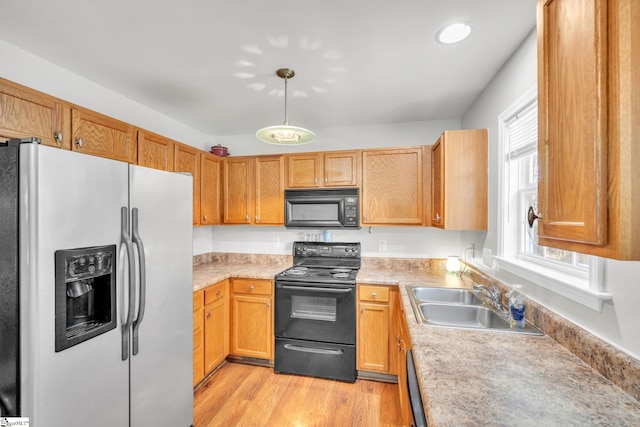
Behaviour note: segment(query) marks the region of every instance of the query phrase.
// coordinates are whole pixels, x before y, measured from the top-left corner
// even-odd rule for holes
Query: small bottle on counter
[[[512,289],[508,292],[506,296],[508,301],[509,311],[511,318],[511,327],[525,328],[525,320],[524,315],[526,307],[524,300],[525,296],[521,292],[523,285],[512,285]]]

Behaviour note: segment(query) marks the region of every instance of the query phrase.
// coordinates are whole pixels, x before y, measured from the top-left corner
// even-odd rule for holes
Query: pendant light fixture
[[[284,80],[285,84],[285,91],[284,96],[285,100],[284,107],[284,120],[283,125],[266,127],[261,129],[256,132],[256,137],[260,140],[267,143],[279,145],[300,145],[312,142],[315,138],[315,134],[310,130],[303,128],[289,125],[287,121],[287,81],[295,76],[295,71],[287,68],[281,68],[276,71],[276,75]]]

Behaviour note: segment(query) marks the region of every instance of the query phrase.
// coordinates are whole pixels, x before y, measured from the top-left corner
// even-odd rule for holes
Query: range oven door
[[[275,336],[279,338],[287,338],[331,343],[348,344],[355,344],[356,338],[356,309],[355,286],[343,285],[313,284],[282,281],[276,281],[275,290]]]

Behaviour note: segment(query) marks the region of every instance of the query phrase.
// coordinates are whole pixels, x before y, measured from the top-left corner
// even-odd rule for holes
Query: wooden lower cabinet
[[[273,361],[273,343],[274,339],[273,324],[273,280],[257,279],[231,279],[232,293],[231,322],[231,346],[230,353],[235,356],[240,356]]]
[[[205,290],[204,323],[204,330],[205,334],[204,343],[204,364],[205,374],[209,373],[225,360],[229,353],[229,310],[228,291],[229,281],[225,280],[209,287]]]
[[[193,382],[194,388],[204,377],[204,319],[203,315],[204,297],[204,290],[201,290],[194,293],[193,298]]]
[[[395,289],[392,293],[392,303],[393,307],[392,320],[392,331],[395,342],[395,352],[397,356],[396,362],[398,382],[399,400],[403,426],[410,426],[415,425],[413,418],[407,383],[407,353],[411,348],[411,344],[408,332],[408,328],[403,307],[400,300],[400,293]]]
[[[391,312],[392,304],[390,287],[382,285],[358,285],[357,335],[357,370],[362,371],[384,374],[397,375],[397,368],[394,363],[397,359],[397,355],[390,350],[396,346],[395,339],[391,332]]]

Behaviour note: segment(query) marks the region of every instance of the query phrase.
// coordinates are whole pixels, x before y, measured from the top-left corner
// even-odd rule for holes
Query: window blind
[[[508,133],[508,144],[507,159],[512,160],[532,153],[537,150],[538,136],[538,115],[537,100],[535,100],[523,108],[506,121],[506,126]]]

